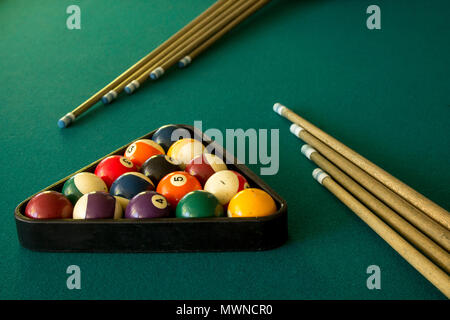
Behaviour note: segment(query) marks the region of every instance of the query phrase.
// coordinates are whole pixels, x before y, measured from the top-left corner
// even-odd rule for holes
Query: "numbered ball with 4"
[[[46,191],[38,194],[31,199],[28,203],[25,209],[25,216],[35,219],[65,219],[72,218],[73,206],[71,202],[64,196],[60,193],[55,191]]]
[[[229,170],[224,170],[216,173],[211,176],[207,181],[205,185],[204,190],[208,191],[215,195],[222,205],[226,206],[235,194],[243,190],[250,187],[246,179],[242,175],[235,171]]]
[[[160,154],[165,154],[164,149],[158,144],[152,140],[146,139],[142,139],[137,141],[136,141],[129,145],[125,152],[124,156],[128,159],[132,161],[136,166],[141,167],[146,160],[155,155]]]
[[[120,176],[125,173],[129,172],[133,172],[137,171],[136,165],[128,159],[122,156],[114,155],[115,156],[110,156],[102,160],[97,166],[95,170],[95,174],[103,180],[106,184],[109,189],[113,182]]]
[[[192,191],[199,190],[203,189],[200,183],[194,176],[182,171],[178,171],[169,174],[162,179],[159,183],[157,187],[156,191],[161,194],[167,199],[171,206],[175,209],[178,203],[184,195]]]
[[[129,203],[125,211],[125,218],[137,219],[156,218],[166,217],[170,216],[171,211],[170,206],[166,198],[160,194],[156,192],[152,191],[146,191],[136,195]]]
[[[64,183],[62,190],[62,194],[65,196],[75,205],[79,198],[85,194],[95,191],[100,191],[107,192],[108,189],[104,181],[99,177],[92,173],[86,172],[82,172],[73,176]]]
[[[73,219],[117,219],[122,217],[122,208],[119,202],[115,197],[107,193],[99,191],[95,191],[84,195],[79,199],[74,208],[73,213]]]

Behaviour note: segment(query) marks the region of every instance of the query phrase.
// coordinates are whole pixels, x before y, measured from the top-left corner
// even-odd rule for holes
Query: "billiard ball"
[[[64,184],[62,190],[62,194],[65,196],[75,205],[79,198],[83,195],[90,192],[95,191],[102,191],[107,192],[108,190],[106,185],[104,181],[93,173],[85,172],[80,173],[76,174],[67,180]]]
[[[137,141],[136,141],[129,145],[126,150],[124,156],[128,159],[132,161],[136,166],[140,167],[146,160],[155,155],[160,154],[165,154],[164,149],[158,144],[152,140],[146,139],[142,139]]]
[[[73,213],[73,219],[117,219],[122,217],[122,208],[119,202],[115,197],[105,192],[99,191],[95,191],[90,193],[83,195],[77,202],[74,208]]]
[[[157,192],[165,197],[174,209],[183,196],[192,191],[202,189],[200,182],[194,177],[187,173],[183,171],[176,171],[165,176],[159,183],[156,190]]]
[[[229,170],[223,170],[213,174],[207,181],[203,189],[210,192],[216,196],[221,204],[226,206],[234,195],[244,189],[249,188],[249,185],[246,179],[242,175],[235,171]]]
[[[172,172],[178,171],[182,171],[182,170],[178,162],[166,155],[155,155],[147,160],[142,166],[140,170],[143,174],[149,178],[156,186],[162,178],[168,174]]]
[[[127,207],[125,211],[125,218],[133,218],[137,219],[150,218],[155,218],[168,217],[171,212],[170,206],[166,198],[160,194],[153,191],[146,191],[138,194],[132,198]]]
[[[106,184],[109,189],[112,183],[121,175],[128,172],[132,172],[137,171],[136,165],[128,159],[124,157],[118,155],[114,155],[106,158],[101,161],[97,166],[95,170],[95,174],[103,180]]]
[[[179,162],[182,168],[184,169],[187,163],[188,163],[194,158],[204,153],[206,150],[205,146],[199,141],[194,139],[188,138],[190,139],[183,139],[179,140],[172,145],[168,150],[167,155]]]
[[[159,128],[152,136],[152,140],[157,143],[167,152],[172,144],[179,140],[181,138],[192,138],[193,136],[192,132],[186,128],[178,125],[169,124]]]
[[[215,217],[219,217],[224,215],[224,211],[223,207],[215,196],[209,192],[202,190],[196,190],[198,191],[193,191],[185,195],[179,202],[176,208],[176,217],[181,218],[198,218]]]
[[[119,199],[122,205],[122,207],[126,207],[127,201],[125,200],[130,200],[136,195],[141,192],[146,191],[151,191],[155,189],[155,187],[152,181],[144,175],[138,172],[129,172],[122,175],[115,180],[111,186],[110,190],[110,194],[116,197],[123,198]]]
[[[229,217],[261,217],[270,215],[276,213],[277,209],[275,202],[271,196],[266,192],[262,190],[254,188],[250,188],[242,191],[235,195],[231,200],[229,204],[227,213]]]
[[[35,219],[63,219],[72,218],[73,206],[72,204],[65,196],[58,192],[54,191],[45,191],[38,194],[31,198],[27,205],[25,209],[25,216]]]
[[[185,171],[189,173],[198,179],[201,184],[204,185],[210,176],[219,171],[223,170],[227,170],[227,167],[223,160],[217,156],[212,154],[205,153],[198,156],[191,160],[186,166]]]

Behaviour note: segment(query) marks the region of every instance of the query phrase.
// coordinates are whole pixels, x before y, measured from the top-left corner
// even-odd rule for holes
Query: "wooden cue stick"
[[[215,34],[206,41],[192,51],[187,55],[182,58],[178,63],[178,67],[183,68],[190,64],[196,57],[202,53],[217,41],[221,38],[228,32],[239,24],[249,16],[242,17],[241,15],[236,18],[230,23],[221,30]]]
[[[395,193],[357,166],[338,153],[321,141],[305,130],[294,123],[291,127],[291,132],[299,138],[314,148],[329,160],[355,180],[365,188],[401,215],[446,250],[450,251],[450,232],[445,228]]]
[[[240,0],[236,1],[229,1],[225,3],[219,8],[204,19],[190,30],[167,47],[157,55],[147,62],[132,74],[111,90],[111,95],[105,96],[105,103],[111,102],[120,93],[125,90],[130,94],[132,93],[140,87],[140,83],[138,80],[141,75],[146,78],[149,77],[149,70],[152,70],[158,63],[182,44],[187,43],[207,25],[214,23],[219,19],[235,10],[238,5],[247,0]]]
[[[450,255],[443,249],[383,203],[335,166],[313,148],[306,143],[301,149],[302,153],[327,173],[343,187],[382,219],[389,225],[398,232],[406,239],[448,273],[450,273]]]
[[[337,183],[333,179],[320,169],[313,170],[313,175],[316,180],[332,193],[370,227],[374,231],[419,272],[448,298],[450,298],[450,277],[398,234]]]
[[[450,231],[450,213],[446,210],[438,205],[379,167],[331,136],[298,115],[291,110],[277,102],[274,106],[275,112],[302,127],[316,137],[372,176],[394,192],[398,194],[436,221],[445,227]]]
[[[227,0],[219,0],[181,29],[158,47],[152,51],[128,69],[103,88],[96,93],[76,108],[61,118],[58,122],[58,126],[62,128],[69,126],[75,119],[95,104],[108,92],[141,67],[148,61],[179,38],[185,33],[191,29],[199,22],[225,3]]]
[[[241,14],[241,12],[237,11],[228,16],[218,24],[211,27],[203,34],[185,47],[179,47],[180,51],[173,55],[165,62],[159,66],[150,73],[152,79],[155,80],[162,76],[166,70],[176,63],[183,57],[192,50],[217,32],[228,24],[234,19],[240,15],[238,19],[243,20],[258,10],[271,0],[261,0],[250,6],[250,2],[246,1],[248,2],[240,8],[244,8],[245,12]],[[140,83],[144,82],[149,78],[142,76],[136,80]]]
[[[239,12],[232,12],[227,16],[223,16],[220,21],[216,21],[206,26],[196,34],[194,35],[193,39],[197,39],[210,31],[211,28],[216,27],[217,24],[222,24],[224,29],[230,22],[231,24],[232,20],[237,18],[244,13],[249,7],[251,5],[259,1],[260,0],[244,1],[242,3],[247,5],[243,5],[237,10],[235,10]],[[191,43],[187,42],[181,45],[169,55],[165,56],[163,60],[158,64],[163,65],[168,61],[172,59],[174,55],[175,55],[185,47]],[[209,36],[205,36],[203,41],[207,40]],[[233,18],[229,19],[232,14]],[[214,33],[209,32],[212,36]],[[218,28],[217,32],[221,31]],[[225,24],[224,21],[228,21]],[[203,42],[199,42],[199,46],[200,44]],[[148,71],[152,71],[151,69]]]

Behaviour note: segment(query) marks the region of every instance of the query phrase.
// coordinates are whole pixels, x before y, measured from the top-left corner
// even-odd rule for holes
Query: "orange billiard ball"
[[[167,175],[158,183],[156,191],[160,194],[164,196],[168,201],[174,210],[181,199],[189,192],[202,189],[200,182],[194,177],[188,173],[183,171],[177,171],[171,173]]]
[[[158,144],[152,140],[146,139],[142,139],[134,142],[128,146],[125,152],[124,156],[128,159],[132,161],[136,166],[141,167],[146,160],[155,155],[165,154],[164,149]]]
[[[237,193],[231,200],[228,206],[228,217],[261,217],[270,215],[276,213],[277,209],[275,202],[271,196],[266,192],[262,190],[255,188],[248,188]]]

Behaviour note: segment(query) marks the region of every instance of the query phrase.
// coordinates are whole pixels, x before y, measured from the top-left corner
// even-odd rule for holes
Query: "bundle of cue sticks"
[[[450,213],[444,209],[343,144],[337,140],[281,104],[276,103],[273,108],[275,112],[292,122],[290,132],[306,143],[301,149],[302,153],[319,167],[313,171],[313,177],[347,206],[418,271],[448,298],[450,298],[450,258],[449,254],[450,246]]]
[[[63,116],[58,122],[60,129],[68,126],[78,117],[101,100],[104,104],[108,104],[115,100],[122,91],[131,94],[149,79],[156,80],[162,76],[166,70],[176,64],[181,68],[187,66],[194,59],[218,40],[229,31],[269,2],[271,0],[219,0],[162,44],[148,54],[102,89],[96,93],[72,111]]]

